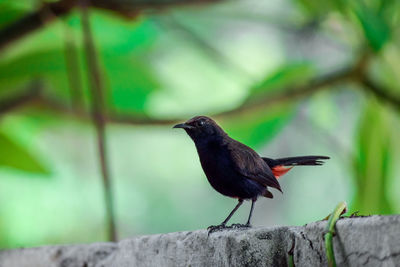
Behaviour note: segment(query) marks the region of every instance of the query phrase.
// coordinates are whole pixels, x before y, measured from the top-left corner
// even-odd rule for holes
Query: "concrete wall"
[[[192,232],[183,232],[136,237],[115,243],[97,243],[81,245],[47,246],[45,247],[0,251],[0,267],[33,267],[58,266],[62,267],[149,266],[287,266],[288,260],[288,252],[292,249],[295,266],[327,266],[323,237],[327,221],[322,221],[309,224],[303,227],[288,227],[256,228],[244,230],[227,230],[213,233],[208,236],[206,230],[200,230]],[[370,216],[372,217],[347,218],[337,221],[337,234],[334,238],[334,247],[337,266],[400,266],[400,216]]]

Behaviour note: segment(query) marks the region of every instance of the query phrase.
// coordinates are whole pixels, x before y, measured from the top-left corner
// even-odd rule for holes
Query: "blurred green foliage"
[[[321,168],[296,168],[281,180],[285,195],[275,194],[274,200],[257,202],[255,225],[300,224],[323,218],[338,201],[347,200],[352,211],[358,211],[362,214],[384,214],[399,213],[400,207],[393,185],[399,184],[397,163],[399,159],[400,61],[400,2],[395,0],[329,1],[307,0],[287,0],[283,1],[223,1],[191,7],[173,7],[152,12],[146,10],[131,18],[121,15],[122,11],[91,9],[91,21],[106,99],[104,112],[108,119],[107,138],[119,236],[203,228],[223,219],[235,203],[213,192],[202,174],[192,142],[181,132],[173,131],[167,123],[170,119],[183,120],[198,114],[214,115],[231,136],[253,147],[263,155],[273,157],[318,154],[332,156],[331,160]],[[105,240],[104,210],[94,131],[90,119],[90,95],[81,26],[81,12],[77,7],[66,15],[48,21],[39,29],[11,42],[0,51],[0,247],[33,246],[50,243],[87,242]],[[0,40],[7,40],[2,34],[7,27],[40,7],[44,2],[0,0]],[[32,90],[38,83],[40,87],[39,94],[17,101],[14,96]],[[246,207],[239,211],[237,220],[243,220],[247,215]]]
[[[265,79],[260,82],[253,87],[250,92],[250,98],[257,98],[263,95],[276,91],[281,91],[289,88],[294,85],[298,86],[304,84],[311,79],[316,72],[313,68],[313,64],[303,62],[301,63],[294,63],[288,64],[278,68],[271,74],[268,73]]]
[[[2,153],[0,153],[0,166],[4,166],[13,168],[24,171],[33,173],[37,173],[46,175],[48,172],[44,166],[36,160],[34,156],[23,148],[23,147],[16,143],[6,135],[0,131],[0,146],[2,150]]]
[[[390,214],[394,212],[394,209],[389,201],[386,193],[388,185],[390,182],[390,168],[393,163],[393,146],[394,142],[393,138],[397,138],[397,129],[391,127],[393,122],[390,114],[385,114],[389,111],[372,101],[368,103],[360,120],[358,139],[356,145],[358,150],[355,159],[356,195],[353,205],[358,209],[369,212],[371,214]]]

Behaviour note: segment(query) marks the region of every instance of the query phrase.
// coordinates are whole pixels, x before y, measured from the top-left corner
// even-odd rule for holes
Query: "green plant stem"
[[[295,239],[293,239],[292,247],[291,248],[288,252],[288,267],[295,267],[294,261],[294,257],[293,253],[294,255]]]
[[[335,227],[337,221],[344,212],[346,212],[347,206],[346,202],[343,201],[338,204],[335,209],[334,212],[330,215],[327,226],[327,231],[324,237],[325,239],[325,245],[328,264],[329,267],[335,267],[336,265],[333,246],[333,236],[336,234]]]
[[[289,255],[288,266],[290,267],[294,267],[294,260],[293,255]]]

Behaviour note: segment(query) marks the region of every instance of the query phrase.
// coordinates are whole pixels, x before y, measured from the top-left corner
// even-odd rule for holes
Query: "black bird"
[[[237,224],[234,226],[245,227],[250,227],[250,222],[255,202],[259,196],[263,196],[267,198],[273,198],[272,194],[269,190],[269,186],[282,192],[280,185],[277,179],[290,170],[293,166],[302,165],[322,165],[324,160],[329,159],[329,157],[323,156],[305,156],[273,159],[261,157],[251,148],[229,137],[217,123],[209,117],[203,116],[197,116],[183,123],[175,125],[173,128],[183,128],[194,142],[200,159],[201,165],[211,186],[220,193],[226,196],[238,199],[238,203],[225,220],[219,225],[207,228],[212,231],[225,228],[228,221],[245,200],[251,200],[252,202],[249,216],[246,225]]]

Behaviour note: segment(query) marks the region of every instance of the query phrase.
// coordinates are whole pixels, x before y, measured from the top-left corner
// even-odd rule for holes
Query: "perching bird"
[[[249,216],[246,225],[236,225],[238,226],[250,227],[250,222],[255,202],[259,196],[263,196],[267,198],[273,198],[272,194],[269,190],[269,186],[282,192],[280,185],[277,179],[289,171],[293,166],[302,165],[322,165],[324,160],[329,159],[329,157],[323,156],[305,156],[274,159],[261,157],[251,148],[229,137],[215,121],[208,117],[204,116],[197,116],[181,124],[177,124],[172,128],[183,128],[194,142],[200,159],[201,165],[211,186],[220,193],[226,196],[238,199],[238,203],[225,220],[219,225],[207,228],[212,231],[225,228],[228,221],[245,200],[251,200],[252,202]]]

